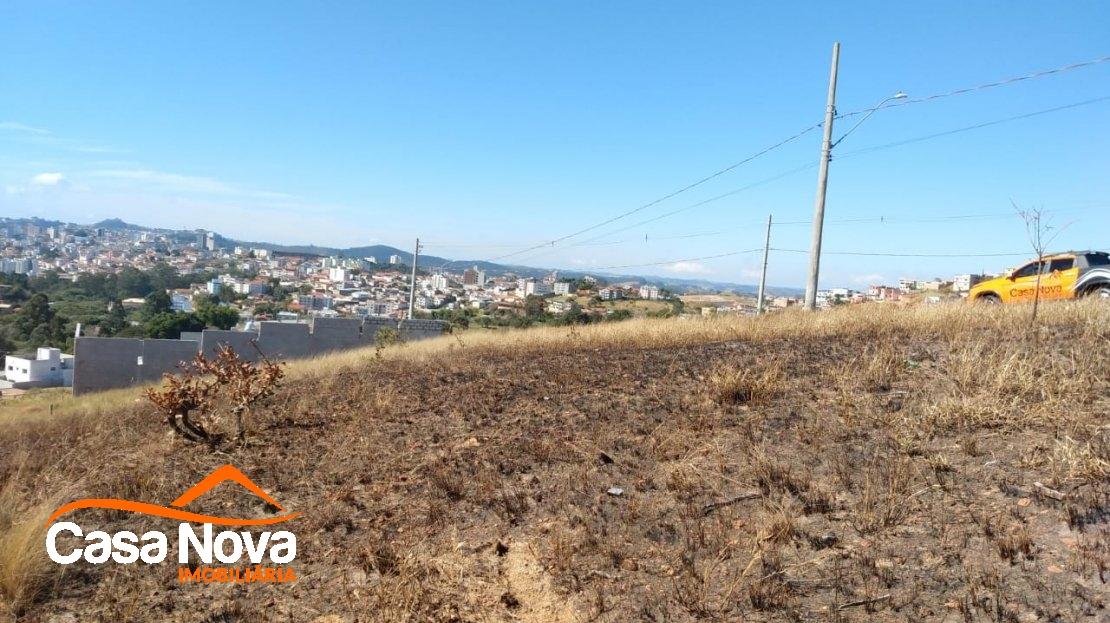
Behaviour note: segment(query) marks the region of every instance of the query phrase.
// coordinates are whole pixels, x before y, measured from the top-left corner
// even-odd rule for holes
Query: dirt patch
[[[623,348],[489,354],[461,349],[433,360],[368,362],[365,367],[287,382],[252,423],[247,445],[218,455],[173,438],[142,404],[104,418],[21,426],[0,437],[0,479],[12,492],[12,509],[26,508],[48,495],[122,497],[166,503],[217,466],[232,462],[288,508],[304,514],[288,527],[298,533],[297,583],[287,586],[179,586],[174,567],[72,566],[35,595],[11,607],[10,615],[33,621],[72,614],[80,620],[250,621],[337,618],[346,621],[1038,621],[1098,621],[1106,618],[1110,557],[1110,354],[1102,316],[1075,317],[1034,338],[1012,328],[923,330],[885,329],[649,349]],[[257,515],[269,512],[229,489],[198,500],[197,510]],[[115,530],[130,526],[128,516],[83,510],[82,526]]]

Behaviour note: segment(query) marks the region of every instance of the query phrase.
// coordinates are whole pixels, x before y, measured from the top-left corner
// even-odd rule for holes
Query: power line
[[[1058,74],[1103,63],[1110,62],[1110,56],[1104,56],[1090,60],[1071,64],[996,81],[915,98],[904,99],[876,107],[862,109],[836,115],[838,119],[873,112],[880,109],[893,108],[981,91],[1039,78]]]
[[[867,224],[889,225],[933,223],[1019,218],[1017,214],[1012,211],[1005,212],[984,212],[914,218],[908,217],[877,215],[862,217],[826,220],[826,224],[848,224],[852,225]],[[614,246],[635,243],[646,243],[671,240],[677,240],[735,234],[746,229],[753,229],[765,224],[753,221],[721,230],[661,236],[648,236],[604,242],[593,242],[583,241],[560,249],[580,248],[590,246]],[[1104,209],[1110,205],[1096,202],[1082,207],[1053,209],[1051,213],[1060,213]],[[792,221],[774,221],[773,226],[808,226],[812,224],[812,220],[796,220]],[[440,266],[440,271],[448,264],[463,262],[467,260],[451,260]],[[779,250],[801,252],[796,250],[772,249]]]
[[[925,141],[1052,113],[1103,102],[1110,99],[1110,95],[1096,98],[981,123],[946,131],[860,149],[840,154],[839,158],[852,157],[872,152]],[[587,243],[664,219],[686,211],[712,203],[750,189],[811,168],[817,163],[810,163],[785,172],[684,207],[661,214],[656,216],[588,239],[582,243],[571,245],[565,248],[583,246]],[[556,244],[552,243],[532,246],[517,253],[520,253]],[[557,249],[550,250],[524,259],[524,261],[547,255]],[[809,224],[813,221],[776,223],[781,225],[790,224]],[[919,222],[931,222],[926,219]]]
[[[823,254],[834,255],[860,256],[879,257],[908,257],[941,258],[987,257],[1030,256],[1030,251],[1015,253],[909,253],[875,252],[833,251],[822,251]],[[772,247],[771,251],[776,251],[808,254],[809,250],[797,249],[776,248]]]
[[[1103,102],[1110,100],[1110,95],[1100,97],[1005,118],[984,122],[960,128],[879,145],[855,150],[840,154],[838,158],[850,157],[872,152],[943,137],[1010,122]]]
[[[679,189],[636,208],[627,211],[598,223],[544,243],[493,258],[489,261],[495,261],[511,257],[547,246],[552,246],[558,243],[617,221],[644,210],[692,189],[729,172],[751,161],[791,142],[814,130],[823,124],[819,123],[802,130],[793,135],[755,153],[735,163],[717,171]]]

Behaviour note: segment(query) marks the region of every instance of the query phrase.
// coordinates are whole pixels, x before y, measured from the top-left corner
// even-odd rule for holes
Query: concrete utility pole
[[[756,315],[762,314],[764,309],[766,278],[769,253],[769,249],[772,221],[772,215],[768,215],[764,250],[760,280],[758,290]]]
[[[412,269],[410,287],[410,293],[407,319],[413,319],[416,287],[416,279],[418,256],[420,249],[420,243],[419,238],[416,238],[412,259]]]
[[[829,163],[831,158],[833,123],[835,115],[835,100],[840,43],[836,41],[833,46],[824,128],[824,135],[820,160],[810,256],[810,264],[804,303],[806,310],[815,310],[822,240],[823,223]]]

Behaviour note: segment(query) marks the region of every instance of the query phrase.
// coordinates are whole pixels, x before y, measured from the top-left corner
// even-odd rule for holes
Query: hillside
[[[52,396],[3,402],[0,417],[0,615],[29,620],[336,621],[1101,621],[1107,616],[1110,535],[1110,306],[1091,301],[1045,306],[1039,328],[1027,331],[1028,308],[858,306],[815,315],[784,313],[758,319],[646,320],[595,326],[465,335],[296,363],[276,396],[256,412],[246,446],[215,451],[176,440],[135,391],[113,392],[79,403]],[[42,558],[42,525],[58,503],[82,497],[118,497],[167,503],[214,468],[232,462],[299,517],[287,525],[298,534],[297,583],[285,585],[181,585],[173,564],[58,567]],[[197,501],[205,512],[257,517],[273,512],[230,489]],[[137,522],[122,512],[85,510],[81,525],[120,530]]]

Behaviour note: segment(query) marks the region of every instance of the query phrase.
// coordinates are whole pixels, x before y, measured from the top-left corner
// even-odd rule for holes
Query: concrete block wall
[[[404,320],[399,323],[385,318],[349,319],[316,318],[311,326],[299,323],[262,322],[257,331],[204,330],[200,333],[183,334],[183,340],[171,340],[80,337],[75,340],[73,391],[74,395],[156,381],[164,374],[178,372],[180,363],[189,361],[200,351],[207,357],[214,357],[221,346],[228,345],[245,360],[254,361],[259,359],[259,350],[273,360],[310,357],[329,352],[374,344],[378,332],[384,328],[397,329],[403,341],[414,341],[439,336],[446,332],[449,323],[435,320]]]
[[[368,317],[363,321],[362,332],[362,341],[364,345],[374,344],[376,340],[377,334],[381,329],[386,328],[396,330],[398,323],[392,319],[384,318]]]
[[[258,350],[251,343],[258,339],[258,334],[254,331],[240,331],[207,329],[202,332],[202,339],[200,343],[200,351],[208,358],[215,357],[222,346],[229,346],[243,359],[249,361],[256,361],[259,357]]]
[[[274,359],[294,359],[310,356],[313,352],[310,340],[309,325],[301,323],[287,323],[269,321],[260,323],[258,340],[261,348],[267,357]]]
[[[137,379],[139,383],[158,381],[166,373],[173,373],[178,370],[181,364],[191,361],[197,353],[199,344],[195,341],[191,341],[160,339],[147,339],[142,341],[142,364],[138,366]]]
[[[414,341],[436,337],[445,333],[449,325],[447,322],[438,320],[412,319],[401,320],[398,326],[402,341]]]
[[[336,350],[343,350],[365,345],[361,339],[361,321],[353,318],[313,318],[310,345],[314,355]]]
[[[138,339],[120,338],[79,337],[75,340],[74,351],[74,375],[72,391],[74,395],[95,391],[126,387],[138,383],[138,359],[143,353],[143,340]]]

